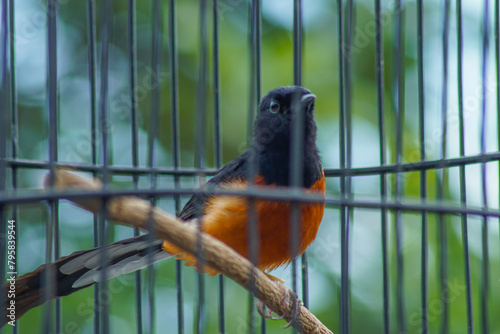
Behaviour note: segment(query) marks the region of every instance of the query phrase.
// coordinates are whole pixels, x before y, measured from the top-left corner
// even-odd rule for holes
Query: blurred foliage
[[[403,95],[402,162],[419,161],[421,145],[425,145],[428,159],[439,159],[441,155],[442,42],[443,6],[440,1],[425,1],[424,43],[426,139],[420,143],[418,124],[417,50],[416,4],[405,1],[403,13],[404,52],[403,63],[404,74]],[[86,1],[63,0],[58,7],[58,63],[60,120],[59,129],[59,161],[91,164],[91,114]],[[15,1],[16,25],[16,70],[19,118],[19,159],[42,160],[48,159],[48,116],[46,96],[46,13],[43,0]],[[338,13],[335,1],[304,2],[304,37],[303,84],[317,95],[316,116],[319,129],[318,141],[325,168],[339,168],[339,100]],[[248,1],[226,1],[220,0],[220,90],[223,163],[227,163],[246,149],[250,97],[249,6]],[[350,68],[351,73],[350,100],[352,116],[352,167],[363,167],[380,165],[377,102],[373,2],[361,0],[355,3]],[[464,333],[467,325],[466,318],[463,248],[459,216],[428,214],[428,293],[430,333],[440,332],[444,303],[449,306],[449,333]],[[350,292],[351,332],[356,333],[381,333],[383,329],[382,258],[379,210],[350,209]],[[167,2],[162,9],[163,26],[160,73],[154,72],[152,62],[152,1],[137,1],[137,96],[139,111],[139,164],[146,167],[152,103],[150,84],[153,75],[160,81],[160,118],[155,153],[157,166],[172,166],[171,103],[168,15]],[[198,0],[184,0],[177,3],[177,25],[181,167],[193,167],[196,148],[197,95],[200,60],[200,10]],[[127,11],[126,1],[113,1],[109,74],[109,104],[111,164],[132,166]],[[334,332],[340,332],[340,231],[338,207],[330,207],[326,212],[318,238],[309,251],[311,310]],[[276,87],[293,83],[292,1],[267,0],[262,2],[262,94]],[[481,10],[474,1],[464,1],[464,73],[466,154],[480,154],[480,98]],[[406,324],[408,333],[420,333],[421,308],[421,249],[422,213],[401,213],[402,249]],[[395,15],[392,4],[383,3],[384,120],[388,164],[396,162],[396,96]],[[25,273],[43,263],[45,226],[49,213],[46,203],[19,205],[19,272]],[[177,307],[174,260],[156,266],[154,310],[155,332],[174,333],[177,327]],[[92,246],[92,215],[62,201],[60,208],[61,255]],[[111,281],[110,307],[112,332],[133,332],[136,327],[133,274]],[[62,300],[63,314],[62,333],[91,333],[93,329],[93,290],[85,289]],[[489,258],[489,324],[491,333],[500,331],[499,241],[498,220],[489,218],[488,222]],[[457,119],[455,11],[452,7],[449,46],[448,128],[445,157],[457,157],[459,140]],[[246,291],[226,279],[225,319],[228,333],[247,333],[250,322],[259,329],[260,318],[249,319],[249,297]],[[469,229],[474,329],[480,332],[482,249],[482,218],[469,218]],[[205,95],[206,129],[204,167],[214,167],[212,59],[212,15],[208,12],[209,73]],[[459,204],[459,177],[457,168],[450,168],[443,174],[431,169],[427,173],[428,198],[438,199],[437,185],[443,178],[445,201]],[[396,212],[389,212],[389,273],[391,332],[397,331],[396,289],[397,265],[395,225]],[[186,333],[195,332],[197,290],[196,275],[191,268],[183,269],[184,323]],[[218,279],[206,277],[206,333],[217,333]],[[380,176],[354,177],[352,183],[353,198],[380,200]],[[481,206],[480,165],[466,167],[468,204]],[[421,173],[409,170],[399,174],[404,198],[420,198]],[[488,98],[487,151],[496,151],[496,103],[492,93]],[[498,209],[498,167],[496,163],[487,163],[489,207]],[[40,188],[45,171],[21,169],[19,173],[20,189]],[[40,307],[26,314],[19,324],[20,333],[35,333],[40,328],[42,314]],[[99,93],[100,61],[103,21],[101,3],[97,1],[97,77]],[[447,287],[440,288],[441,254],[440,225],[445,229]],[[110,229],[113,240],[130,237],[133,231],[124,227],[114,227]],[[113,176],[114,186],[132,188],[132,177]],[[328,179],[328,197],[337,197],[339,180]],[[283,322],[267,321],[268,333],[282,333]],[[161,198],[159,206],[171,212],[176,211],[173,198]],[[174,187],[172,177],[160,177],[158,186],[166,189]],[[182,187],[193,188],[199,183],[191,177],[182,177]],[[291,283],[290,269],[279,269],[276,275]],[[396,193],[396,177],[392,175],[387,179],[391,195]],[[149,188],[149,177],[141,177],[138,187]],[[149,306],[145,299],[142,304],[145,316]],[[494,64],[490,48],[489,67]]]

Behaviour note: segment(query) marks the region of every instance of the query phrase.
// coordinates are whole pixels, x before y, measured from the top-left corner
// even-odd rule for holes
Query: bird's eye
[[[276,113],[280,110],[280,106],[278,102],[274,101],[271,101],[270,106],[270,110],[272,113]]]

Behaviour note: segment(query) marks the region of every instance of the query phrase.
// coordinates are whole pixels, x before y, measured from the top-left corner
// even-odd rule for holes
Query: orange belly
[[[264,200],[256,200],[254,206],[257,214],[258,226],[257,230],[259,241],[257,266],[263,270],[269,270],[288,263],[292,260],[291,253],[290,224],[290,203]],[[248,217],[249,206],[247,198],[232,196],[218,196],[209,200],[205,208],[205,214],[202,221],[202,230],[227,244],[244,257],[249,258]],[[309,203],[300,205],[301,215],[301,224],[299,240],[299,254],[302,254],[315,238],[323,216],[324,208],[324,203]],[[192,265],[196,263],[194,257],[184,253],[168,242],[164,242],[163,249],[169,253],[173,254],[186,261],[186,265]],[[307,192],[325,195],[325,181],[323,175]],[[247,186],[242,183],[233,183],[226,188],[240,190]],[[205,268],[209,275],[214,275],[218,272],[210,268]],[[265,184],[262,179],[258,177],[257,185]]]

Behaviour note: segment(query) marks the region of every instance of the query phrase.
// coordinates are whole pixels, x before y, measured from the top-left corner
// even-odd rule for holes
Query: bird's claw
[[[270,310],[263,302],[259,300],[257,304],[257,310],[260,315],[264,318],[266,319],[271,317],[272,315]]]
[[[265,319],[278,320],[280,320],[284,318],[284,316],[273,316],[273,311],[268,308],[262,301],[259,301],[257,305],[257,310],[260,315]]]
[[[303,304],[298,298],[298,296],[294,293],[290,293],[290,290],[283,286],[284,290],[283,309],[286,309],[291,299],[293,300],[292,305],[293,308],[291,320],[285,325],[281,328],[289,328],[297,319],[298,314],[300,310],[300,308]],[[267,319],[276,320],[282,320],[285,316],[284,314],[280,316],[275,312],[269,309],[266,304],[265,305],[262,301],[258,301],[257,308],[258,312],[263,318]],[[274,316],[273,314],[274,313],[278,316]]]
[[[295,293],[290,291],[290,290],[283,286],[284,291],[283,308],[287,308],[290,301],[291,299],[292,301],[292,314],[291,319],[286,325],[282,326],[280,326],[284,329],[288,328],[294,324],[296,322],[298,314],[299,314],[300,308],[303,304]]]

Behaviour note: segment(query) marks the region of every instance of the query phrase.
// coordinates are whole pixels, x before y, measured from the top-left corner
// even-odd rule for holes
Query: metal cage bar
[[[345,152],[346,148],[345,123],[345,115],[346,111],[345,100],[345,64],[344,29],[344,8],[342,0],[337,0],[338,17],[339,71],[339,118],[340,154],[339,158],[340,162],[340,168],[344,170],[346,167],[346,156]],[[349,333],[349,303],[348,244],[349,237],[348,232],[348,222],[347,218],[348,214],[346,205],[340,206],[341,226],[340,236],[341,242],[341,267],[340,302],[341,332],[345,334]],[[346,177],[344,172],[340,180],[340,191],[344,200],[347,194],[346,189]]]
[[[129,79],[130,110],[131,128],[131,151],[132,167],[137,168],[139,164],[138,140],[139,130],[139,120],[137,94],[137,48],[136,25],[136,0],[127,0],[127,29],[128,45]],[[143,327],[142,318],[142,281],[140,272],[135,272],[135,301],[137,325],[137,333],[142,334]],[[138,175],[133,175],[132,180],[134,189],[138,188]],[[133,235],[137,237],[140,233],[138,228],[134,228]],[[151,322],[152,318],[148,320]]]
[[[162,40],[163,22],[163,5],[161,1],[157,0],[153,0],[151,8],[152,21],[151,24],[151,65],[154,73],[160,73],[161,69]],[[160,108],[161,104],[160,99],[160,83],[157,79],[153,84],[152,93],[152,100],[149,127],[148,136],[148,151],[147,164],[149,168],[156,168],[156,163],[155,146],[159,130]],[[152,255],[150,255],[151,263],[147,268],[148,314],[148,323],[145,332],[150,333],[154,332],[155,308],[155,270],[152,264]],[[157,189],[157,180],[158,176],[156,172],[152,172],[150,179],[151,189]],[[149,223],[149,232],[153,240],[154,237],[154,227],[155,223],[151,217]],[[155,197],[150,197],[151,205],[155,207],[157,202]]]
[[[57,58],[57,2],[53,0],[47,1],[47,62],[48,109],[49,121],[49,168],[52,174],[55,170],[58,157],[58,112],[58,82],[57,77],[58,73]],[[60,246],[58,221],[59,203],[57,199],[48,202],[49,206],[49,217],[46,228],[45,261],[50,263],[55,258],[59,258],[59,244]],[[50,320],[53,315],[52,304],[50,301],[44,306],[43,321],[43,332],[49,333],[55,330],[60,332],[61,320],[61,308],[60,301],[56,301],[55,320],[55,328],[52,328],[52,324]],[[55,293],[52,287],[49,283],[55,278],[55,273],[53,269],[49,269],[45,273],[43,280],[44,289],[43,293],[46,299],[51,298]],[[49,184],[53,185],[54,181],[53,177],[49,177]]]
[[[206,95],[207,87],[208,65],[208,34],[207,29],[208,25],[207,12],[208,5],[206,0],[200,0],[200,52],[198,80],[197,86],[196,133],[195,162],[195,166],[201,169],[205,164],[205,158],[206,154],[205,150],[206,130],[205,132],[207,109],[206,103],[207,101]],[[201,232],[203,223],[203,219],[197,219],[198,235],[197,260],[196,266],[198,271],[197,280],[198,297],[197,299],[196,332],[199,334],[205,333],[206,310],[205,299],[205,278],[202,272],[203,264],[203,257],[201,239]],[[199,176],[200,180],[204,177],[202,173]]]
[[[448,114],[447,115],[448,105],[448,66],[449,56],[448,43],[450,26],[450,0],[445,0],[444,7],[442,41],[442,55],[443,59],[442,64],[443,68],[442,75],[441,119],[441,158],[445,159],[447,154]],[[445,293],[446,285],[448,278],[448,229],[447,218],[442,213],[438,217],[438,222],[437,233],[439,237],[440,251],[439,271],[440,289],[441,293]],[[443,200],[448,189],[448,181],[449,175],[447,170],[443,168],[439,170],[437,186],[437,196],[438,200]],[[449,307],[448,303],[444,303],[443,307],[443,311],[441,315],[441,333],[448,333],[449,329]]]
[[[404,62],[404,50],[405,46],[404,37],[404,6],[403,1],[396,1],[396,12],[395,35],[396,42],[395,46],[396,62],[395,76],[397,100],[395,113],[396,151],[396,163],[398,173],[395,176],[395,187],[394,191],[397,203],[400,203],[403,192],[402,178],[404,174],[400,173],[406,169],[402,166],[403,154],[403,142],[402,129],[404,124],[405,110],[405,84],[403,72]],[[395,286],[396,298],[396,318],[398,331],[404,330],[404,320],[403,313],[405,304],[403,290],[403,275],[404,265],[402,251],[402,223],[401,218],[402,212],[399,210],[395,210],[395,237],[396,259],[396,282]]]
[[[299,188],[303,183],[303,165],[301,164],[302,156],[299,152],[304,152],[304,131],[301,126],[304,122],[305,115],[297,109],[292,111],[295,117],[292,122],[291,135],[292,139],[290,145],[291,152],[290,161],[290,186]],[[294,0],[293,23],[293,81],[294,85],[302,86],[302,68],[303,42],[302,38],[303,34],[302,0]],[[298,244],[300,229],[300,213],[301,207],[299,203],[292,203],[290,210],[290,240],[289,249],[293,259],[298,254],[299,244]],[[297,260],[293,260],[291,264],[292,288],[295,293],[298,288],[297,271]]]
[[[457,10],[456,14],[457,20],[457,57],[458,67],[457,72],[458,80],[457,84],[458,96],[459,120],[460,156],[465,157],[465,140],[463,100],[463,36],[462,13],[462,4],[461,0],[457,0]],[[466,303],[468,332],[469,334],[473,333],[472,295],[471,282],[471,275],[469,251],[468,222],[468,218],[466,214],[461,214],[461,221],[462,237],[464,256],[464,270],[466,286]],[[465,165],[460,165],[460,199],[463,206],[466,202],[466,186]]]
[[[90,112],[90,131],[91,163],[93,165],[97,165],[97,105],[96,62],[97,57],[96,52],[96,12],[94,2],[91,0],[87,0],[87,35],[89,40],[88,47],[88,76],[89,82]],[[98,235],[99,219],[97,215],[93,214],[93,246],[98,247]],[[97,307],[94,310],[94,332],[99,334],[100,326],[100,314]],[[94,285],[94,298],[96,301],[99,297],[99,285]],[[97,171],[93,171],[92,176],[97,178]]]
[[[380,165],[386,165],[386,147],[385,128],[384,105],[384,82],[383,75],[384,71],[383,54],[383,29],[381,21],[381,5],[380,0],[375,0],[375,9],[376,33],[375,37],[376,45],[375,62],[377,86],[377,105],[378,121],[379,143],[379,157]],[[383,303],[384,333],[390,333],[389,282],[388,259],[387,226],[388,222],[386,209],[381,209],[381,234],[382,252],[383,299]],[[387,200],[387,175],[383,172],[380,176],[380,189],[381,201]]]
[[[454,167],[498,161],[500,158],[500,152],[488,152],[483,155],[479,154],[475,155],[466,155],[452,158],[410,162],[391,164],[380,166],[341,168],[324,168],[325,177],[338,177],[349,172],[350,177],[357,176],[379,175],[383,173],[397,173]],[[189,176],[195,175],[201,173],[208,176],[214,175],[217,171],[215,168],[189,168],[175,169],[171,167],[159,167],[155,168],[143,167],[138,167],[135,171],[132,167],[124,166],[110,166],[108,168],[109,172],[115,175],[150,175],[153,171],[160,175]],[[4,162],[7,168],[38,169],[49,169],[49,164],[45,161],[6,158]],[[72,168],[89,172],[96,172],[100,169],[92,164],[60,162],[57,166]]]
[[[172,162],[174,170],[179,170],[180,166],[180,145],[179,122],[179,113],[178,64],[177,35],[176,4],[176,0],[169,0],[168,17],[169,50],[170,90],[171,135],[172,145]],[[182,278],[183,276],[181,261],[176,260],[176,278],[175,276],[177,295],[177,310],[178,334],[184,333],[184,302]],[[180,196],[174,196],[175,206],[175,214],[178,215],[180,211]],[[174,186],[176,190],[180,188],[180,179],[178,174],[174,174]]]
[[[483,48],[481,70],[482,89],[481,96],[481,120],[480,151],[482,155],[486,152],[486,114],[487,104],[486,93],[487,87],[486,83],[487,79],[487,56],[489,49],[489,0],[485,0],[484,3],[482,29],[483,40],[482,43]],[[489,332],[488,300],[489,280],[489,252],[488,229],[488,217],[482,216],[482,229],[481,233],[482,245],[482,266],[481,289],[481,329],[484,334]],[[488,207],[487,182],[486,178],[487,166],[484,162],[481,165],[481,173],[482,203],[483,207]]]
[[[422,0],[417,0],[417,51],[418,73],[418,104],[419,126],[420,160],[424,162],[427,158],[426,145],[425,147],[426,136],[425,125],[426,127],[424,88],[424,51],[423,49],[424,35],[423,29],[424,25],[424,5]],[[421,249],[421,293],[422,315],[422,332],[427,334],[428,330],[428,277],[428,228],[427,213],[422,210],[422,226]],[[420,196],[423,202],[427,197],[427,174],[425,169],[420,172]],[[406,319],[403,319],[402,331],[406,331]]]
[[[98,113],[98,121],[101,145],[102,163],[100,167],[99,173],[103,180],[103,189],[107,188],[112,175],[108,168],[110,162],[109,139],[108,135],[109,123],[108,115],[109,81],[109,54],[111,30],[112,10],[112,0],[106,0],[102,2],[103,17],[102,38],[101,42],[100,81]],[[110,332],[109,305],[101,300],[100,295],[96,303],[96,307],[99,312],[99,328],[98,333],[106,334]],[[108,242],[108,233],[109,229],[106,228],[106,202],[107,198],[103,197],[101,209],[99,213],[98,230],[98,244],[100,247],[105,246]],[[104,247],[100,253],[100,260],[102,269],[101,278],[102,282],[97,283],[100,294],[104,295],[108,291],[106,278],[107,272],[107,261],[108,255]]]
[[[212,36],[212,59],[212,72],[213,80],[212,84],[214,128],[214,164],[216,169],[220,169],[222,166],[222,142],[221,133],[220,96],[220,72],[219,68],[220,64],[219,51],[219,0],[212,0],[212,27],[213,31]],[[218,319],[219,333],[225,334],[225,296],[224,291],[225,289],[224,276],[219,274],[219,280],[218,284],[219,292],[219,310]]]

